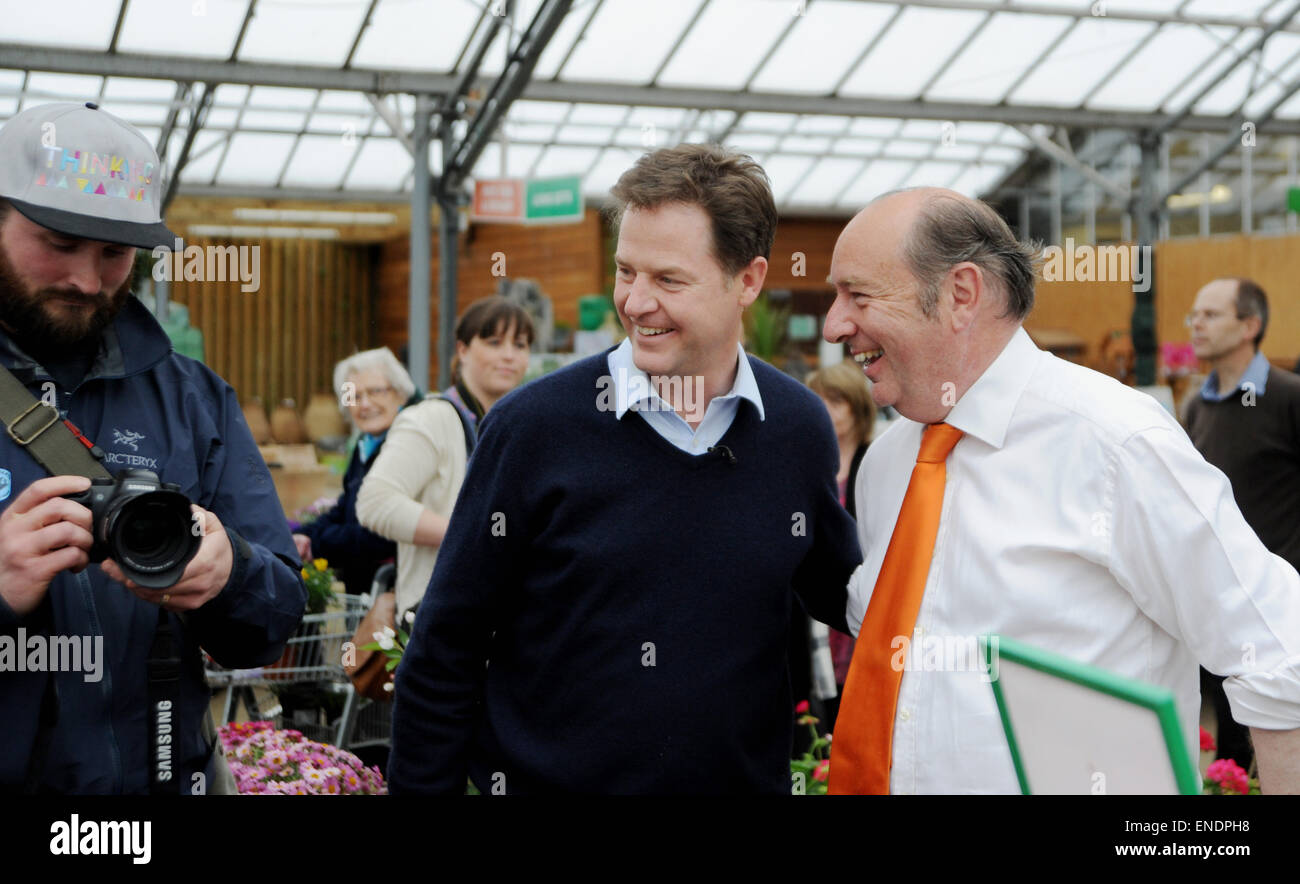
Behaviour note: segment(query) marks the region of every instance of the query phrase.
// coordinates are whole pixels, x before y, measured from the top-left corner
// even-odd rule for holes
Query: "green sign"
[[[1290,187],[1287,191],[1287,211],[1300,213],[1300,188],[1296,187]]]
[[[581,195],[581,178],[576,176],[558,178],[534,179],[526,180],[524,221],[572,221],[581,220],[583,216],[583,205]]]

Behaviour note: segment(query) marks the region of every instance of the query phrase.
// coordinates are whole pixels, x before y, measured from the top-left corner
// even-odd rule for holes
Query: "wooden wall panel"
[[[233,245],[259,247],[260,289],[244,293],[239,279],[217,281],[209,265],[207,279],[173,282],[172,300],[189,307],[191,323],[204,333],[206,363],[235,388],[242,399],[258,395],[269,408],[290,397],[303,409],[313,392],[331,392],[333,366],[354,351],[377,346],[369,320],[373,288],[371,247],[317,240],[241,240]],[[233,244],[194,237],[186,243],[204,248]]]
[[[603,291],[602,227],[598,211],[588,208],[583,221],[573,224],[532,226],[475,224],[459,238],[457,315],[475,301],[495,293],[500,279],[493,271],[499,266],[498,257],[504,258],[506,277],[536,279],[552,302],[556,321],[576,327],[578,297]],[[401,238],[385,243],[378,257],[375,334],[378,342],[398,353],[408,338],[409,239]],[[442,386],[437,380],[438,292],[439,264],[436,228],[431,246],[430,377],[436,386]]]

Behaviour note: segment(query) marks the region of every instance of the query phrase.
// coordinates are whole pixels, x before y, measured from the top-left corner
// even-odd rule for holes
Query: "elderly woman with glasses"
[[[338,363],[334,371],[334,388],[342,410],[360,434],[343,479],[343,491],[334,507],[293,536],[301,558],[323,557],[339,569],[349,595],[369,592],[375,572],[381,564],[395,557],[396,543],[363,527],[356,516],[356,499],[363,480],[375,462],[386,436],[398,413],[413,397],[416,389],[407,371],[386,347],[357,353]]]

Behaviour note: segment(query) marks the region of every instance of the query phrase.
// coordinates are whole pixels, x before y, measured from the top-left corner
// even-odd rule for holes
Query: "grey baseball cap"
[[[0,195],[32,222],[69,236],[150,249],[159,246],[172,247],[176,236],[161,222],[162,167],[154,147],[135,127],[89,103],[51,103],[26,109],[9,120],[0,130]]]

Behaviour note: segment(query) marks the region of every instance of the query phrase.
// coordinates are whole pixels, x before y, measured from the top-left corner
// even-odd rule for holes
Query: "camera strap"
[[[0,364],[0,418],[9,437],[28,452],[50,475],[77,475],[92,478],[111,478],[111,474],[100,462],[104,452],[67,420],[61,418],[57,409],[43,400],[37,400],[6,367]]]
[[[148,661],[148,669],[150,792],[154,795],[176,795],[179,790],[179,778],[175,763],[179,746],[175,724],[177,720],[181,661],[171,622],[166,610],[159,607],[157,624]]]
[[[90,478],[113,478],[100,462],[103,452],[51,405],[35,398],[5,366],[0,365],[0,417],[10,438],[26,450],[50,475],[78,475]],[[151,794],[178,794],[179,779],[175,765],[178,746],[176,729],[181,663],[178,644],[168,612],[161,607],[148,661],[148,729]],[[51,681],[43,696],[33,754],[29,758],[26,780],[27,791],[34,792],[39,788],[48,749],[57,720],[57,702]]]

